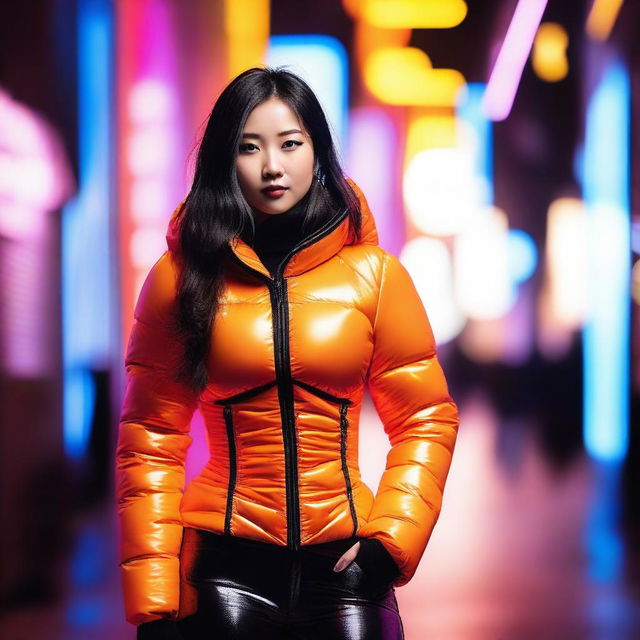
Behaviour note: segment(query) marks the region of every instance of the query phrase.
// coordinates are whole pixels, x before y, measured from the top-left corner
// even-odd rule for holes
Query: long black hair
[[[319,228],[340,210],[348,209],[352,229],[359,240],[361,231],[361,217],[358,197],[345,179],[334,146],[329,126],[319,101],[307,83],[295,74],[282,68],[255,67],[244,71],[229,83],[215,102],[198,149],[195,171],[192,186],[177,216],[181,266],[178,287],[175,328],[184,343],[184,357],[177,373],[177,379],[185,383],[194,391],[201,392],[208,382],[206,363],[219,299],[224,287],[223,271],[225,254],[229,251],[229,243],[235,237],[252,238],[255,229],[252,211],[239,186],[236,173],[236,158],[246,120],[254,108],[271,97],[278,97],[294,111],[313,141],[314,153],[314,177],[310,189],[304,197],[307,201],[303,227],[305,235]]]

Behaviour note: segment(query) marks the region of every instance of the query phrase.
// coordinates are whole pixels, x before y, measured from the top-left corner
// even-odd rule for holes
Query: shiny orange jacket
[[[127,385],[120,419],[116,459],[122,579],[127,620],[136,625],[163,617],[180,619],[195,612],[195,595],[180,573],[179,555],[184,526],[291,547],[357,536],[378,538],[401,569],[395,586],[404,585],[412,578],[438,517],[458,429],[458,414],[438,360],[433,334],[424,308],[410,276],[399,260],[379,247],[374,220],[361,190],[350,181],[361,202],[363,238],[357,243],[346,211],[342,211],[290,253],[273,278],[251,247],[239,238],[233,239],[225,271],[225,286],[212,332],[207,388],[198,396],[173,379],[182,348],[170,328],[170,316],[175,307],[178,266],[175,210],[167,236],[169,248],[151,269],[138,298],[125,359]],[[376,496],[362,480],[358,464],[358,423],[366,385],[391,445]],[[190,441],[189,426],[194,410],[200,409],[207,429],[210,458],[201,473],[184,488],[184,462]]]

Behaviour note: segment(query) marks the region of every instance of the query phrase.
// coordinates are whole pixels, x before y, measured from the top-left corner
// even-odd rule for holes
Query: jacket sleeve
[[[197,395],[173,379],[182,352],[170,323],[175,304],[175,270],[172,255],[167,251],[150,270],[137,301],[125,358],[126,388],[119,423],[116,457],[116,491],[120,528],[120,562],[126,617],[129,622],[136,625],[162,618],[177,618],[180,601],[179,556],[183,530],[179,508],[185,480],[184,467],[187,449],[191,441],[189,434],[190,422],[198,403]]]
[[[450,466],[459,424],[457,407],[449,394],[445,378],[438,360],[435,341],[426,312],[409,273],[395,256],[385,253],[383,258],[378,303],[373,329],[374,348],[370,365],[368,383],[371,396],[391,445],[386,464],[367,523],[358,534],[379,539],[390,553],[401,571],[394,584],[398,586],[406,584],[413,576],[440,513],[444,488]]]

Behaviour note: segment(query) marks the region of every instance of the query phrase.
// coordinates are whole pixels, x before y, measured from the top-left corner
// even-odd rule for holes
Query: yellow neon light
[[[632,269],[632,297],[636,304],[640,305],[640,260],[637,260],[634,265]]]
[[[467,15],[467,4],[462,0],[368,0],[360,4],[359,12],[363,20],[375,26],[387,28],[407,27],[414,28],[452,28],[461,23]]]
[[[224,25],[227,38],[227,66],[229,79],[246,69],[264,63],[269,35],[270,13],[270,0],[224,0]]]
[[[555,82],[564,78],[568,72],[568,61],[566,53],[569,40],[566,30],[558,23],[547,22],[540,25],[534,41],[532,56],[532,65],[535,72],[541,79],[550,82]]]
[[[365,61],[363,74],[366,86],[379,100],[388,104],[403,105],[442,106],[454,106],[459,90],[465,85],[464,75],[453,69],[433,69],[429,58],[422,50],[412,47],[397,48],[390,47],[379,49],[371,54]]]
[[[405,150],[406,164],[419,152],[431,148],[441,148],[455,146],[457,139],[457,120],[450,115],[433,115],[429,114],[411,118],[408,123]]]
[[[359,21],[361,18],[361,12],[363,4],[362,0],[342,0],[342,4],[345,11],[349,16],[355,20]]]
[[[359,68],[363,67],[365,61],[371,53],[380,48],[387,47],[406,47],[410,41],[412,29],[384,29],[373,26],[358,19],[355,24],[354,33],[354,44],[353,44],[356,60]]]
[[[587,250],[588,244],[588,223],[586,210],[582,199],[563,197],[552,202],[548,209],[547,218],[544,297],[546,318],[554,327],[577,328],[584,320],[587,308],[588,260]]]
[[[586,31],[589,36],[600,41],[604,41],[608,38],[618,16],[623,0],[594,0],[593,4],[587,19],[586,27]]]

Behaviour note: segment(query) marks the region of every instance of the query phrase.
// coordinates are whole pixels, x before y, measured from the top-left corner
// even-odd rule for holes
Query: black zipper
[[[345,479],[346,488],[350,511],[353,523],[353,528],[352,537],[356,536],[358,528],[357,515],[355,508],[353,497],[352,487],[348,468],[347,459],[346,443],[349,423],[347,418],[348,402],[343,402],[340,407],[341,448],[341,458],[343,474]]]
[[[296,435],[294,398],[289,349],[289,325],[287,281],[283,274],[286,266],[295,253],[326,236],[339,226],[348,214],[348,208],[338,214],[310,236],[294,247],[283,259],[277,267],[274,279],[244,263],[231,249],[231,257],[244,269],[252,273],[269,287],[273,321],[275,369],[282,424],[285,459],[285,477],[287,528],[287,547],[295,551],[299,550],[301,537]]]
[[[294,550],[298,550],[300,543],[300,524],[297,455],[297,443],[295,429],[294,405],[289,352],[287,283],[285,278],[279,273],[274,282],[274,286],[270,288],[272,308],[273,312],[276,377],[278,381],[278,391],[283,429],[284,450],[285,450],[287,530],[288,546]]]
[[[229,456],[229,474],[227,500],[224,529],[225,535],[231,535],[230,527],[232,514],[233,500],[235,489],[237,473],[237,462],[235,438],[231,405],[228,404],[223,407],[223,412],[227,433]]]

